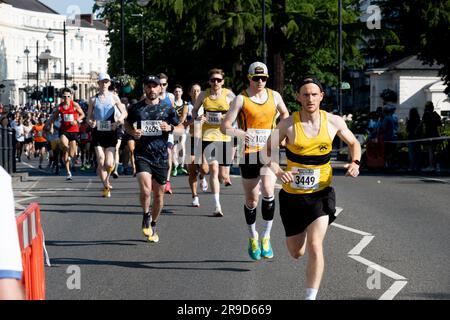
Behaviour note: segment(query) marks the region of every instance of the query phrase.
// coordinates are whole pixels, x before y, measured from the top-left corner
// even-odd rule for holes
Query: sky
[[[95,2],[94,0],[38,0],[40,1],[49,7],[61,14],[71,15],[75,13],[92,13],[92,8]]]

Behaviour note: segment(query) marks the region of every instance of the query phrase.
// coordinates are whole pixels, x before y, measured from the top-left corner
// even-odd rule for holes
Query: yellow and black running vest
[[[238,116],[238,124],[240,129],[249,132],[253,132],[255,139],[245,146],[245,154],[257,152],[263,149],[270,134],[276,126],[277,109],[273,94],[273,90],[266,88],[268,96],[266,101],[261,104],[255,102],[250,99],[246,90],[245,89],[242,93],[244,99],[242,108]]]
[[[203,123],[202,130],[202,137],[203,141],[222,141],[227,142],[231,141],[231,137],[227,135],[222,134],[220,130],[220,126],[223,116],[226,114],[230,107],[228,103],[226,98],[230,90],[223,88],[220,96],[215,99],[211,99],[210,94],[210,89],[207,89],[205,93],[206,97],[203,101],[203,105],[204,111],[207,121]]]
[[[329,134],[328,128],[327,115],[325,111],[320,110],[321,123],[319,132],[317,136],[312,138],[306,136],[301,123],[300,112],[298,111],[293,114],[295,137],[294,143],[286,145],[287,169],[294,173],[294,181],[283,185],[283,190],[292,194],[307,194],[317,192],[324,189],[331,184],[332,176],[332,170],[330,162],[332,147],[332,140]]]

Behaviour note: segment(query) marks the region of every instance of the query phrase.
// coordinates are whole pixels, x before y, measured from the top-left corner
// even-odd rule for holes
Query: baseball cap
[[[323,87],[318,79],[314,77],[307,77],[303,79],[302,79],[298,85],[297,90],[298,91],[300,91],[301,87],[304,85],[312,83],[317,85],[320,89],[321,92],[325,92],[324,91]]]
[[[266,76],[268,77],[269,76],[267,67],[264,63],[260,62],[254,62],[249,66],[248,73],[251,76],[257,75]]]
[[[109,80],[109,81],[111,80],[109,75],[105,73],[99,73],[99,76],[98,81]]]
[[[145,85],[153,82],[154,83],[158,85],[160,85],[160,79],[156,76],[152,75],[148,75],[150,76],[145,77],[144,82]]]

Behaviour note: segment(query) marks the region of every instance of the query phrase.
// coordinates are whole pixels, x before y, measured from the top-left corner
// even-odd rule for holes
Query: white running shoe
[[[192,203],[192,207],[200,207],[199,199],[198,197],[194,197]]]
[[[204,178],[200,180],[200,186],[203,192],[207,192],[208,188],[208,184],[205,177]]]
[[[66,178],[66,180],[71,181],[72,179],[72,174],[69,172]]]

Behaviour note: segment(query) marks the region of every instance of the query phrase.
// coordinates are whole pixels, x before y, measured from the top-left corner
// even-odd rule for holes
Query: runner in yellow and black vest
[[[287,166],[286,170],[282,170],[276,161],[272,161],[270,156],[266,161],[267,165],[283,183],[283,189],[279,192],[280,214],[285,230],[287,247],[291,255],[296,259],[308,252],[308,261],[306,271],[306,300],[315,300],[324,270],[323,243],[326,234],[327,226],[335,220],[335,192],[331,186],[332,178],[332,171],[330,163],[333,139],[337,135],[347,144],[352,159],[351,163],[345,165],[347,176],[355,177],[359,176],[359,163],[361,155],[361,147],[354,135],[348,128],[342,117],[320,110],[320,104],[324,96],[324,91],[320,82],[315,78],[310,77],[302,80],[298,86],[297,95],[297,100],[301,105],[301,109],[279,123],[277,127],[277,136],[271,135],[261,156],[267,155],[278,154],[278,144],[286,139],[286,148]]]
[[[214,196],[215,208],[212,216],[222,217],[223,214],[220,202],[220,184],[219,179],[222,180],[229,178],[227,175],[230,169],[225,167],[230,165],[232,160],[230,159],[232,145],[230,136],[222,134],[220,130],[220,125],[223,117],[229,109],[230,103],[235,97],[234,93],[230,90],[222,87],[224,80],[224,72],[220,69],[213,69],[209,71],[209,82],[211,87],[205,91],[202,91],[195,103],[193,111],[193,118],[202,121],[202,148],[203,158],[201,168],[201,175],[206,175],[209,170],[211,190]],[[198,118],[198,110],[203,105],[204,114]]]
[[[282,120],[290,115],[279,93],[265,87],[269,76],[267,66],[259,61],[250,65],[248,73],[249,87],[236,97],[221,126],[222,132],[226,132],[245,141],[245,152],[244,161],[240,163],[240,168],[246,200],[244,211],[249,233],[248,253],[252,259],[260,261],[261,257],[268,259],[273,257],[273,252],[270,242],[270,234],[272,226],[275,208],[274,188],[276,179],[273,173],[265,168],[260,160],[259,152],[265,145],[267,139],[276,126],[276,121],[278,114]],[[260,191],[263,197],[261,207],[262,215],[264,222],[264,230],[261,236],[261,246],[259,240],[259,235],[256,229],[256,215]],[[239,129],[233,129],[232,124],[237,118]]]

